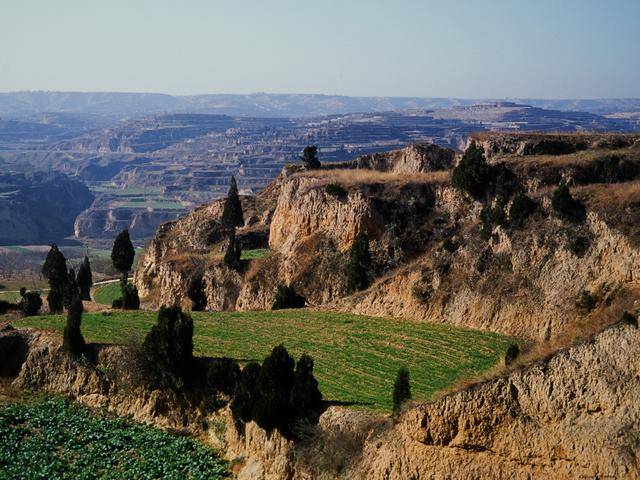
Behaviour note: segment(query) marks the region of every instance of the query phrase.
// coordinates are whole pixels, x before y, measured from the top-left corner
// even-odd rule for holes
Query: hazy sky
[[[27,90],[116,91],[162,92],[175,94],[272,92],[394,96],[463,97],[540,97],[555,98],[640,97],[640,0],[477,0],[473,1],[289,0],[0,0],[0,91]]]

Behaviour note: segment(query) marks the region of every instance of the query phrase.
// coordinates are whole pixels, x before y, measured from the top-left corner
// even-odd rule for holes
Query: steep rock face
[[[566,235],[576,235],[560,221],[539,220],[530,226],[534,234],[497,227],[487,242],[464,242],[453,253],[442,248],[397,271],[395,275],[382,279],[366,291],[337,302],[335,306],[346,311],[370,315],[395,316],[490,330],[512,335],[546,341],[589,314],[605,316],[607,309],[617,313],[638,294],[640,280],[635,273],[640,267],[640,250],[630,242],[627,236],[609,227],[596,212],[590,212],[582,235],[591,242],[585,252],[573,252]],[[437,210],[443,212],[455,210],[459,213],[466,211],[458,203],[459,195],[454,189],[443,189],[438,196]],[[580,305],[580,299],[585,296],[595,303],[586,312]],[[468,221],[478,212],[467,209]]]

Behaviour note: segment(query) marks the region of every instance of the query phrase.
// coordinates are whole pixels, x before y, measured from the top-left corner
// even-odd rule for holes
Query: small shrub
[[[403,367],[398,370],[394,385],[392,397],[393,401],[393,412],[395,416],[399,413],[402,406],[407,400],[411,399],[411,393],[409,377],[409,371]]]
[[[566,231],[565,236],[565,247],[575,255],[580,258],[584,256],[590,247],[591,241],[588,235],[579,232],[571,229]]]
[[[305,167],[305,168],[310,169],[319,169],[322,165],[318,159],[318,150],[317,146],[308,146],[304,148],[304,149],[300,159]]]
[[[193,320],[177,306],[171,307],[161,307],[158,314],[157,322],[146,336],[143,346],[147,360],[149,365],[155,368],[155,380],[159,386],[180,389],[184,387],[186,379],[193,361]]]
[[[271,310],[302,308],[305,306],[306,300],[302,295],[297,294],[293,287],[281,284],[277,288],[276,297]]]
[[[347,193],[345,189],[339,185],[332,183],[325,185],[325,192],[329,195],[339,198],[343,198],[346,197]]]
[[[587,291],[583,289],[578,295],[575,302],[576,306],[578,310],[581,314],[586,315],[592,311],[597,305],[597,299],[594,295]]]
[[[526,221],[538,208],[538,204],[528,196],[521,192],[516,195],[513,199],[509,211],[509,223],[515,228],[521,228],[525,225]]]
[[[616,155],[606,155],[606,156],[593,160],[587,170],[587,181],[594,183],[612,183],[629,181],[634,179],[640,172],[640,165],[634,162],[627,160],[622,156]]]
[[[472,142],[467,149],[459,163],[452,171],[452,184],[457,188],[464,191],[477,200],[482,198],[491,185],[491,169],[487,163],[484,154],[484,149]]]
[[[218,392],[221,392],[230,396],[234,394],[241,376],[241,372],[237,362],[230,358],[223,357],[225,358],[218,358],[213,360],[209,368],[208,375],[208,383],[211,388]]]
[[[21,306],[4,300],[0,300],[0,315],[4,314],[11,310],[15,310]]]
[[[552,206],[556,214],[561,218],[574,222],[583,222],[586,217],[586,210],[583,204],[572,196],[567,185],[563,183],[554,191],[552,199]]]
[[[34,316],[38,314],[42,306],[43,302],[39,293],[34,291],[27,291],[23,288],[21,288],[20,293],[21,299],[18,305],[22,312],[24,316]]]
[[[133,284],[129,283],[123,286],[121,282],[121,287],[122,297],[118,299],[114,299],[112,302],[112,308],[116,309],[133,310],[138,310],[140,306],[140,301],[137,288]]]
[[[520,352],[517,344],[511,344],[507,349],[505,353],[504,359],[504,363],[506,367],[512,364],[518,356]]]

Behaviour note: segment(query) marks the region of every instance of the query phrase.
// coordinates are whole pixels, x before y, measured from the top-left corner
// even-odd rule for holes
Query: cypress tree
[[[228,241],[225,254],[223,260],[224,264],[233,269],[238,270],[241,265],[241,248],[240,244],[237,240],[235,234],[235,229],[231,229],[229,233]]]
[[[49,288],[49,293],[47,297],[50,312],[55,314],[62,312],[64,304],[64,295],[68,279],[68,275],[66,263],[66,259],[62,253],[58,248],[56,244],[52,244],[45,261],[42,270],[43,277],[48,280]]]
[[[409,372],[406,368],[402,367],[398,371],[394,385],[393,393],[392,397],[393,401],[393,413],[398,414],[403,403],[411,398],[411,394],[409,378]]]
[[[318,422],[321,411],[322,403],[322,395],[318,387],[318,383],[313,374],[314,361],[308,354],[303,354],[298,361],[296,366],[294,383],[291,395],[291,407],[294,411],[297,420],[302,420],[315,425]]]
[[[122,294],[121,301],[119,303],[123,309],[135,310],[139,308],[139,299],[137,289],[132,285],[128,283],[128,274],[132,267],[135,256],[135,250],[131,240],[127,228],[117,235],[114,241],[111,257],[114,268],[121,273],[120,285]]]
[[[114,241],[111,254],[112,263],[114,268],[121,273],[121,284],[126,285],[128,278],[128,274],[132,267],[135,255],[135,250],[131,240],[127,229],[125,229],[118,234]]]
[[[259,382],[261,367],[257,362],[251,362],[245,366],[240,375],[240,378],[236,392],[231,404],[231,412],[236,423],[245,423],[253,420],[254,416],[254,407],[260,395]]]
[[[67,314],[67,322],[63,334],[63,349],[74,356],[78,356],[82,354],[85,346],[85,342],[81,332],[81,324],[83,309],[82,301],[77,294],[70,302]]]
[[[158,314],[157,322],[151,329],[145,338],[143,346],[148,364],[154,368],[159,387],[184,388],[189,371],[193,364],[193,321],[190,316],[182,312],[181,308],[177,306],[171,307],[161,307]]]
[[[294,384],[294,372],[295,362],[282,344],[273,349],[271,353],[263,362],[258,383],[260,395],[254,406],[254,419],[259,426],[269,431],[278,428],[286,435],[293,413],[290,407],[290,397],[292,388]]]
[[[225,202],[221,221],[224,230],[230,231],[238,227],[242,227],[244,224],[243,212],[241,202],[239,197],[237,185],[235,177],[231,176],[230,187]]]
[[[199,274],[192,277],[189,285],[188,292],[188,296],[192,303],[191,311],[205,311],[207,304],[207,299],[205,289],[205,285],[203,277]]]
[[[83,261],[78,270],[76,281],[80,290],[82,300],[91,301],[90,291],[93,284],[92,279],[92,273],[89,259],[86,255]]]
[[[317,146],[308,146],[304,148],[304,149],[300,159],[305,167],[305,168],[310,169],[319,169],[322,165],[318,159],[318,150]]]
[[[67,281],[65,285],[64,293],[63,298],[64,305],[68,310],[71,304],[74,300],[78,296],[81,300],[79,287],[77,283],[74,268],[69,268],[67,276]]]
[[[371,258],[368,239],[363,230],[359,232],[349,252],[349,259],[347,267],[347,287],[350,292],[366,289],[370,283],[369,275],[371,267]]]

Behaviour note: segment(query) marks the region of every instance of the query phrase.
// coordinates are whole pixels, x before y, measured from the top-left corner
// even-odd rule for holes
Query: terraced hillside
[[[228,356],[242,361],[261,360],[280,342],[297,357],[306,351],[314,358],[316,374],[326,400],[377,410],[389,411],[391,407],[391,391],[397,370],[404,365],[410,370],[413,397],[417,400],[427,400],[462,379],[481,375],[499,363],[506,349],[515,340],[497,334],[423,323],[409,323],[399,320],[376,318],[345,314],[299,310],[270,312],[216,313],[193,313],[195,327],[194,348],[196,354],[207,356]],[[84,314],[82,327],[86,341],[106,343],[128,341],[133,337],[142,338],[157,318],[155,312],[108,312]],[[62,332],[66,319],[61,316],[42,316],[15,321],[14,326],[26,326]]]

